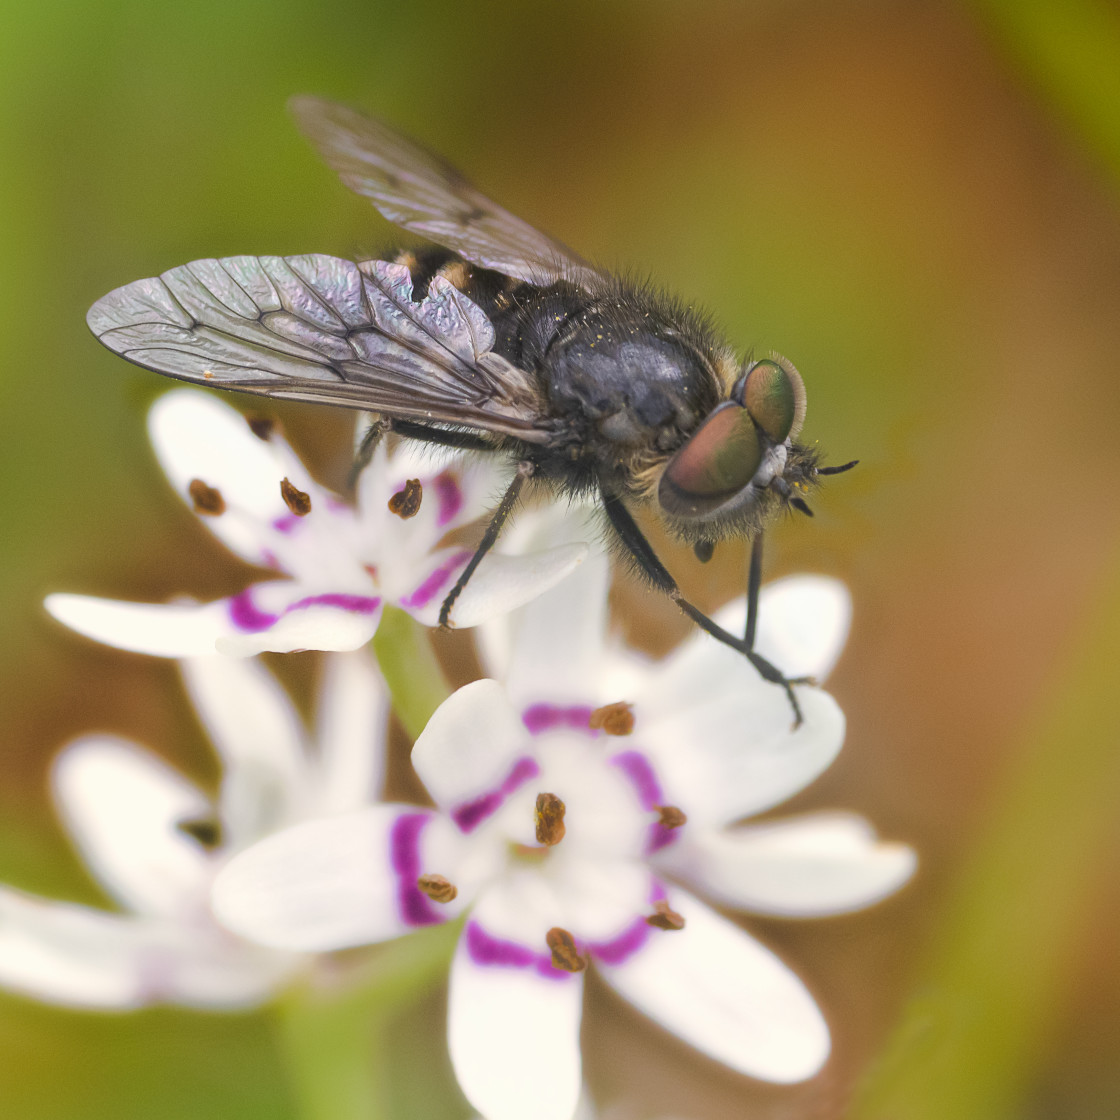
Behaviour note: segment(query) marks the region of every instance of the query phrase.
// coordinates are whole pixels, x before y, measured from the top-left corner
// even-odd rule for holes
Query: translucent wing
[[[537,231],[480,193],[452,165],[381,123],[347,107],[311,96],[300,96],[288,103],[300,128],[349,188],[370,199],[383,216],[401,227],[445,246],[473,263],[539,286],[563,279],[588,287],[603,279],[600,274],[561,243]]]
[[[495,331],[479,307],[440,276],[432,280],[425,300],[413,302],[411,276],[404,266],[376,260],[358,264],[324,255],[245,257],[199,260],[117,289],[95,303],[86,317],[92,331],[108,348],[137,364],[182,380],[279,398],[337,405],[414,419],[471,426],[532,441],[543,441],[546,433],[536,424],[537,400],[531,377],[492,351]]]

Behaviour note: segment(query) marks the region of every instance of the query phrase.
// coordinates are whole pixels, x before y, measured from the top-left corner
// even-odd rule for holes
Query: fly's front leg
[[[790,686],[796,684],[816,684],[812,677],[787,678],[780,670],[754,650],[755,645],[762,566],[763,534],[759,533],[752,541],[749,565],[747,595],[747,616],[744,637],[744,653],[765,680],[784,686],[801,723],[801,715]]]
[[[450,627],[450,613],[455,602],[467,584],[482,560],[495,544],[502,528],[515,506],[525,481],[533,475],[535,468],[531,462],[523,461],[518,464],[516,473],[492,518],[475,553],[444,600],[439,614],[439,625],[444,628]]]
[[[702,629],[716,639],[745,656],[766,681],[779,685],[784,689],[794,714],[794,728],[799,727],[803,721],[803,715],[792,685],[805,682],[799,679],[789,680],[768,661],[753,651],[755,620],[757,616],[757,585],[753,598],[748,595],[748,614],[747,635],[741,639],[727,631],[684,598],[679,586],[660,560],[620,498],[603,492],[602,497],[605,511],[620,540],[645,575],[677,604],[680,609]],[[761,569],[761,551],[757,566]]]

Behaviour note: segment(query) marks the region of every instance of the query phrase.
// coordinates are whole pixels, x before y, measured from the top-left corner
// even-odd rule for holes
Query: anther
[[[193,508],[196,513],[207,516],[218,516],[225,512],[226,504],[219,490],[209,486],[199,478],[191,480],[188,486],[188,493],[192,501]]]
[[[553,846],[562,840],[566,832],[564,821],[565,809],[564,802],[552,793],[543,792],[537,795],[534,818],[537,843],[547,846]]]
[[[573,973],[583,971],[587,966],[587,960],[578,951],[572,934],[559,927],[553,927],[546,933],[546,943],[551,952],[553,967],[565,971]]]
[[[195,840],[203,847],[209,849],[215,849],[222,843],[222,833],[220,821],[216,818],[205,817],[182,820],[176,823],[176,827],[179,831]]]
[[[276,427],[276,422],[273,418],[259,415],[247,415],[245,419],[252,433],[260,440],[268,442]]]
[[[672,910],[666,900],[659,900],[654,905],[654,913],[646,917],[646,922],[652,927],[667,931],[679,931],[685,927],[685,919],[680,914]]]
[[[281,480],[280,487],[282,498],[291,512],[298,517],[306,517],[311,511],[311,500],[309,494],[300,490],[286,477]]]
[[[687,821],[687,816],[681,809],[670,805],[656,805],[655,808],[659,816],[659,823],[664,827],[671,830],[683,826]]]
[[[434,902],[445,904],[457,898],[457,887],[444,877],[437,874],[422,874],[417,881],[417,886],[419,890]]]
[[[625,736],[631,734],[634,728],[635,722],[631,704],[621,701],[600,707],[591,713],[588,721],[590,729],[597,730],[603,730],[607,735],[616,736]]]
[[[417,479],[410,479],[405,482],[403,489],[392,495],[388,502],[388,510],[406,521],[417,514],[421,506],[423,492],[421,482]]]

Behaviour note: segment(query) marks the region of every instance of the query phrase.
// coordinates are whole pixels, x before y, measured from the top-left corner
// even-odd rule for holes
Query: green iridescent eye
[[[775,444],[797,435],[805,414],[805,396],[803,384],[797,370],[785,359],[757,361],[747,373],[743,393],[743,403],[756,423]]]
[[[671,460],[663,473],[659,488],[659,502],[667,511],[687,516],[705,513],[741,491],[750,483],[761,463],[762,452],[755,423],[746,409],[733,402],[728,402],[716,408]]]

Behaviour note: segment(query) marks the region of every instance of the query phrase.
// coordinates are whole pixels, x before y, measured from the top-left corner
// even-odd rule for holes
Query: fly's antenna
[[[818,475],[836,475],[847,471],[855,467],[860,461],[854,460],[845,464],[831,467],[817,467],[815,473]]]

